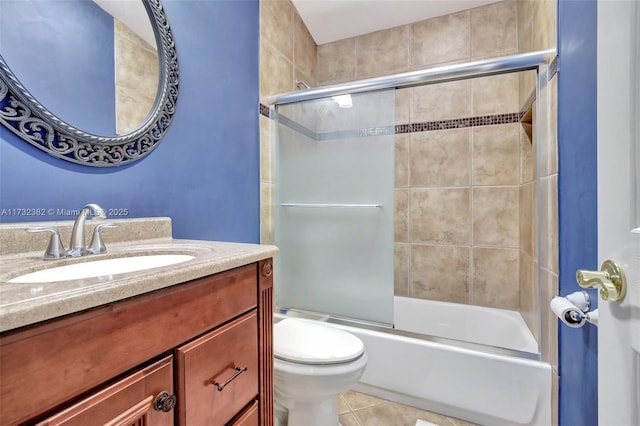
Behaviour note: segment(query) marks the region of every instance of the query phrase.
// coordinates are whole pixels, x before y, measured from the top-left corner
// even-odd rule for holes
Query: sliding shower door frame
[[[541,178],[547,175],[551,166],[549,157],[551,138],[549,116],[550,106],[549,83],[557,70],[557,58],[555,49],[546,50],[431,68],[403,73],[308,89],[268,97],[262,100],[273,110],[277,106],[330,97],[392,89],[397,89],[464,80],[474,78],[532,70],[536,72],[536,82],[535,99],[537,111],[535,123],[536,141],[536,211],[538,220],[537,245],[536,249],[538,276],[537,288],[538,308],[537,323],[538,329],[542,334],[542,289],[540,284],[541,268],[550,259],[542,259],[543,255],[548,257],[549,245],[548,236],[542,234],[541,229],[551,221],[549,213],[552,207],[550,198],[541,189]],[[313,318],[320,317],[325,321],[340,323],[347,323],[361,327],[383,331],[431,340],[431,336],[419,336],[414,333],[407,333],[379,324],[332,316],[328,317],[321,313],[305,312]],[[492,348],[499,353],[507,353],[527,358],[540,359],[540,349],[537,355],[504,349]],[[303,310],[296,315],[306,315]]]

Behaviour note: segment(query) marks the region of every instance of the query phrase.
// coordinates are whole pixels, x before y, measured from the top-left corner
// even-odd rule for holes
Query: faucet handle
[[[93,233],[92,239],[90,245],[87,249],[87,252],[91,254],[97,254],[106,252],[106,247],[103,241],[101,236],[101,232],[102,228],[113,228],[118,226],[114,223],[104,223],[98,225],[94,228]]]
[[[51,236],[46,250],[43,258],[46,260],[60,259],[66,257],[66,252],[60,237],[59,232],[56,228],[52,227],[40,226],[34,227],[29,227],[24,230],[31,233],[46,232],[50,232]]]

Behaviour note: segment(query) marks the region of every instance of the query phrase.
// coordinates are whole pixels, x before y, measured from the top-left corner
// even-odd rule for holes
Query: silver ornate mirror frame
[[[142,158],[150,153],[159,143],[169,127],[175,113],[178,95],[178,60],[173,36],[161,0],[141,0],[150,18],[157,42],[160,72],[158,92],[153,106],[144,123],[128,134],[111,137],[94,135],[83,131],[63,121],[38,102],[20,82],[0,54],[0,122],[17,135],[34,146],[54,156],[74,163],[96,167],[109,167],[125,165]]]

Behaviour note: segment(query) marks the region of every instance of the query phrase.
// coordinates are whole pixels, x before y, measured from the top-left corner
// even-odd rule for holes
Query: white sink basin
[[[165,254],[161,255],[143,255],[110,259],[90,261],[51,268],[31,273],[25,274],[9,280],[10,283],[37,283],[63,281],[96,277],[139,271],[181,263],[194,259],[191,255]]]

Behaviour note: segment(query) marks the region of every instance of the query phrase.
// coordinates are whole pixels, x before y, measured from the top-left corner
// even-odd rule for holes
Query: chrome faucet
[[[66,253],[67,257],[78,257],[87,254],[84,225],[88,214],[91,213],[95,218],[100,219],[106,218],[106,213],[98,204],[90,203],[83,207],[77,216],[75,220],[72,232],[70,247]]]

